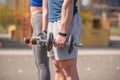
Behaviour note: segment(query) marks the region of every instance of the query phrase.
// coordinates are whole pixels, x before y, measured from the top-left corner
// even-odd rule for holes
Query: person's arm
[[[61,23],[59,32],[63,34],[67,34],[67,32],[71,23],[73,16],[74,0],[64,0],[62,7],[61,11],[62,9],[61,16]],[[55,40],[54,46],[55,45],[57,47],[61,48],[65,46],[66,42],[66,37],[62,35],[58,34]]]
[[[43,0],[42,13],[42,31],[47,31],[48,21],[48,0]]]
[[[61,18],[60,32],[67,33],[68,30],[71,22],[72,21],[73,13],[74,4],[74,0],[64,0],[62,7]]]

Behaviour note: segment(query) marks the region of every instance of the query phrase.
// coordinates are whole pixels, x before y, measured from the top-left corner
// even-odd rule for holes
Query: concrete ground
[[[78,64],[77,64],[80,80],[120,80],[120,49],[87,49],[79,49]],[[36,80],[36,68],[34,62],[34,58],[31,49],[6,49],[1,49],[0,52],[0,80]],[[54,80],[54,72],[53,67],[50,60],[51,79],[52,80]]]
[[[78,70],[78,75],[79,73],[80,80],[120,80],[120,37],[111,37],[110,46],[111,47],[105,48],[81,48],[79,49],[78,60],[77,66]],[[7,49],[2,48],[4,49],[0,49],[0,80],[36,80],[37,76],[37,72],[36,67],[34,61],[34,57],[31,49],[13,49],[15,48],[10,49],[6,48]],[[52,80],[54,80],[54,72],[53,67],[50,60],[51,79]]]

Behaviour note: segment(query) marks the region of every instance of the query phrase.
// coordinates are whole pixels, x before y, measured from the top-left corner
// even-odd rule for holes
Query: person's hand
[[[43,39],[47,39],[47,31],[43,31],[42,34],[43,32]]]
[[[47,37],[47,32],[42,31],[38,36],[42,37],[40,38],[43,39],[45,40]]]
[[[38,36],[39,37],[44,40],[48,39],[47,38],[47,33],[43,31],[42,30]],[[39,46],[45,46],[46,43],[44,42],[39,42]]]
[[[58,34],[55,40],[54,46],[59,48],[63,48],[66,44],[66,37],[64,36],[62,36]]]

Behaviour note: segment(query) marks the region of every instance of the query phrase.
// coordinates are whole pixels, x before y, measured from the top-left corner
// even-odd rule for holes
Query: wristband
[[[65,33],[59,32],[58,34],[62,36],[65,36],[66,38],[67,34]]]

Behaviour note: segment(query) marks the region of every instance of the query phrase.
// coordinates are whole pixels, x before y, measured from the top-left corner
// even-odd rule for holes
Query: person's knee
[[[66,64],[65,65],[61,65],[63,66],[61,67],[63,71],[63,72],[66,76],[70,76],[71,70],[71,66]]]
[[[60,64],[63,71],[66,76],[69,76],[75,71],[76,67],[76,60],[66,60],[64,61],[60,61]]]
[[[58,61],[54,60],[52,62],[54,65],[56,74],[57,73],[61,73],[61,71],[62,71]]]

